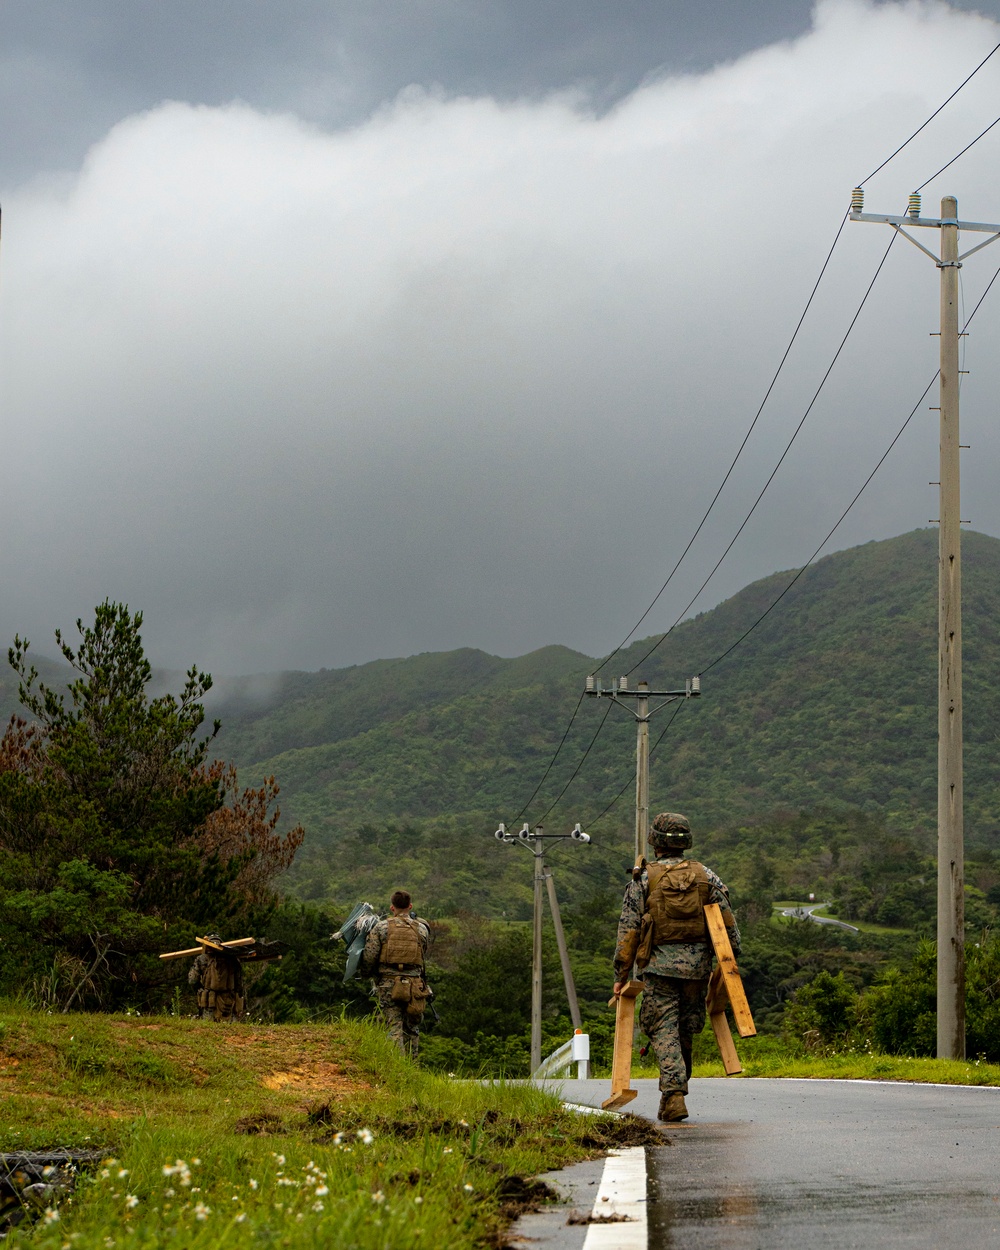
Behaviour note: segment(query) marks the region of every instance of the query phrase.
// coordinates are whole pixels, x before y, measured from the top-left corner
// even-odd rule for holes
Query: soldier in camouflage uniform
[[[419,1024],[428,1001],[432,995],[425,978],[425,959],[430,933],[427,923],[411,914],[411,894],[399,889],[391,896],[390,915],[376,924],[367,937],[361,962],[362,971],[374,977],[374,991],[379,1010],[386,1024],[388,1035],[404,1054],[416,1059],[419,1046]]]
[[[688,819],[677,813],[660,813],[653,821],[648,838],[657,857],[649,866],[644,859],[637,866],[623,900],[614,965],[616,996],[626,982],[638,956],[644,988],[639,1025],[647,1035],[660,1066],[660,1121],[675,1122],[688,1118],[685,1101],[690,1075],[693,1038],[705,1025],[707,988],[713,961],[713,949],[704,923],[704,903],[718,903],[736,956],[740,953],[740,934],[731,910],[727,888],[715,873],[683,855],[693,844]]]
[[[234,953],[203,947],[195,959],[189,972],[189,983],[197,986],[198,1019],[211,1019],[217,1022],[242,1019],[245,1007],[244,979],[241,961]],[[219,945],[222,940],[218,934],[209,934],[208,939]]]

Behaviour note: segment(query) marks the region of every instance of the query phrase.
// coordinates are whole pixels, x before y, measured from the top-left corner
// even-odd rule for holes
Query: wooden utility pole
[[[963,782],[959,381],[958,272],[964,259],[1000,237],[1000,225],[958,221],[956,197],[944,196],[939,220],[920,216],[920,194],[910,194],[907,216],[899,217],[863,213],[863,192],[857,187],[852,195],[851,220],[889,224],[932,259],[940,270],[940,472],[938,638],[938,881],[937,906],[937,1057],[960,1059],[965,1057],[964,855]],[[940,259],[902,227],[930,227],[940,231]],[[959,255],[959,231],[991,233],[992,237]]]
[[[964,854],[960,507],[958,257],[957,199],[947,196],[941,201],[940,380],[940,447],[938,711],[938,774],[937,1057],[965,1058]]]
[[[649,721],[658,711],[679,699],[701,697],[700,677],[696,676],[688,679],[684,690],[651,691],[646,681],[640,681],[635,689],[630,689],[627,677],[622,676],[616,684],[604,690],[593,674],[586,678],[585,694],[591,697],[612,699],[635,717],[637,724],[634,851],[636,864],[646,855],[649,825]],[[664,700],[651,709],[650,698]],[[634,707],[628,705],[629,700],[635,700]]]
[[[638,683],[638,694],[635,713],[637,722],[635,843],[635,863],[646,855],[649,824],[649,710],[648,683],[643,681]]]
[[[541,825],[532,831],[527,821],[516,836],[507,833],[506,826],[501,823],[494,834],[497,840],[510,844],[524,846],[533,856],[533,931],[530,1062],[533,1074],[541,1063],[542,953],[542,937],[543,881],[547,888],[572,1021],[575,1029],[581,1029],[580,1014],[553,880],[544,863],[544,841],[554,839],[589,844],[591,836],[583,831],[579,822],[569,834],[545,834]]]
[[[530,1065],[531,1072],[535,1071],[541,1063],[541,1018],[542,996],[542,904],[543,864],[540,851],[534,856],[533,897],[533,949],[532,972],[531,1021]],[[536,836],[541,833],[541,826],[535,829]]]

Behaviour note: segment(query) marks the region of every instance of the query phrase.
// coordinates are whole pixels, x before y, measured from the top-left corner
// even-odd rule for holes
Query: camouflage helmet
[[[650,827],[649,841],[656,850],[686,850],[692,846],[690,823],[684,815],[672,812],[662,812],[655,817]]]

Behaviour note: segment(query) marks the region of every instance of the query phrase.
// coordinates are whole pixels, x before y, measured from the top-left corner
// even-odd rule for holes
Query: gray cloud
[[[165,105],[117,124],[64,186],[30,183],[6,195],[1,332],[9,536],[0,554],[0,632],[28,632],[36,646],[106,595],[144,607],[155,660],[169,666],[197,660],[223,672],[341,664],[467,644],[509,655],[557,640],[596,655],[617,643],[679,552],[755,408],[856,182],[938,103],[999,38],[996,24],[937,5],[879,6],[836,0],[820,5],[813,32],[704,73],[655,80],[598,117],[565,98],[513,103],[410,92],[365,124],[339,133],[246,106]],[[809,554],[876,459],[935,369],[936,270],[901,241],[834,378],[756,518],[700,607]],[[796,356],[689,568],[647,622],[663,628],[686,603],[748,505],[798,418],[888,239],[878,227],[850,225]],[[936,434],[931,413],[922,414],[835,545],[898,533],[935,517]],[[967,467],[966,511],[977,528],[1000,533],[1000,509],[988,479],[997,448],[994,300],[970,337],[964,424],[977,451]],[[889,211],[994,116],[998,67],[991,67],[869,190],[869,207]],[[968,217],[997,218],[993,135],[929,192],[954,191]],[[986,252],[962,270],[968,308],[1000,261]]]

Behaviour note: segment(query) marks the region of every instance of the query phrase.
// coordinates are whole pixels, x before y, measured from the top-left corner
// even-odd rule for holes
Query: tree
[[[300,828],[283,837],[274,832],[279,813],[267,813],[278,789],[272,778],[260,789],[239,794],[234,770],[219,761],[208,763],[208,749],[220,725],[202,736],[205,713],[201,702],[212,678],[192,667],[179,696],[147,694],[152,672],[141,643],[142,614],[107,601],[96,609],[93,627],[77,621],[80,642],[75,650],[56,632],[62,655],[76,675],[64,693],[44,684],[28,660],[28,641],[16,638],[8,659],[20,678],[19,696],[36,723],[13,718],[0,744],[0,902],[4,903],[0,977],[7,983],[54,960],[63,968],[63,1009],[85,1000],[105,1005],[155,1000],[175,970],[158,964],[151,953],[177,941],[190,946],[192,932],[264,918],[275,902],[270,879],[291,861],[303,835]]]

